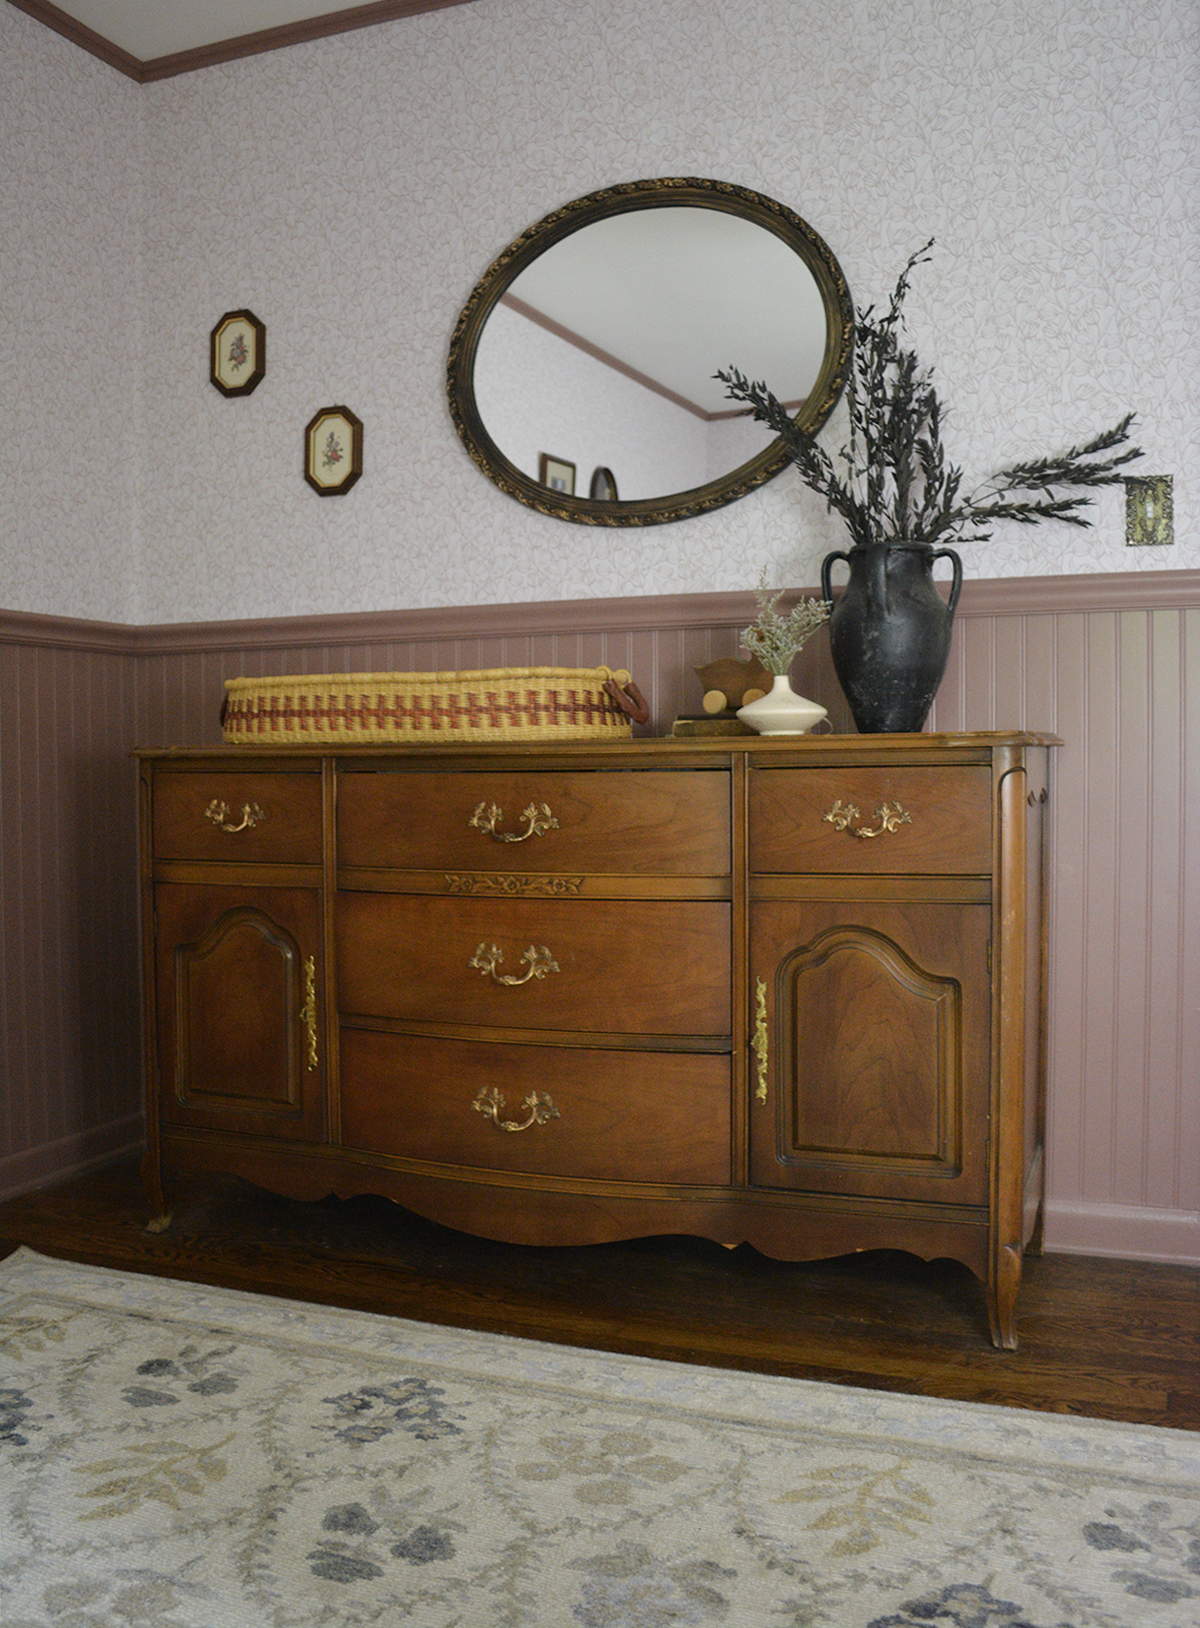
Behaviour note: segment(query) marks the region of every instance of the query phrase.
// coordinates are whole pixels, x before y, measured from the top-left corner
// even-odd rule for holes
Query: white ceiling
[[[363,8],[363,0],[54,0],[57,9],[143,63],[162,57],[294,23]]]

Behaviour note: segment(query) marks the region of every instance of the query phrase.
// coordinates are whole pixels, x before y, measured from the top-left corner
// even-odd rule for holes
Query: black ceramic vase
[[[888,543],[859,546],[829,554],[822,563],[822,595],[831,601],[831,566],[841,559],[850,569],[850,580],[835,602],[829,621],[831,654],[835,670],[860,733],[916,732],[922,729],[943,676],[950,652],[951,626],[962,583],[961,559],[952,549],[933,549],[928,545]],[[933,582],[932,567],[939,557],[952,561],[953,577],[948,602]]]

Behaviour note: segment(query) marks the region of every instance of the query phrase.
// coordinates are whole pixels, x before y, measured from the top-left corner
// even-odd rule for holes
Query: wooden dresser
[[[174,750],[140,753],[148,1074],[146,1183],[155,1225],[166,1225],[163,1173],[182,1168],[229,1172],[295,1198],[380,1192],[428,1218],[487,1237],[546,1246],[685,1232],[795,1260],[884,1247],[961,1260],[985,1283],[993,1341],[1011,1349],[1023,1249],[1040,1242],[1045,996],[1044,817],[1050,738],[1019,733],[647,741],[589,746]]]

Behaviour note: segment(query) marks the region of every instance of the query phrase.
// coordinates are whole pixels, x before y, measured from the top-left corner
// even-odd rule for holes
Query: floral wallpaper
[[[1102,493],[1093,529],[1007,527],[968,551],[967,573],[980,577],[1200,567],[1200,364],[1198,248],[1200,19],[1192,0],[859,0],[837,7],[787,0],[480,0],[138,87],[12,7],[0,7],[5,194],[6,376],[0,603],[17,609],[145,623],[749,588],[765,565],[776,581],[812,584],[822,555],[844,541],[834,522],[791,475],[710,516],[653,529],[598,532],[542,517],[500,494],[467,458],[446,410],[444,376],[449,335],[474,282],[511,239],[559,203],[619,180],[689,174],[728,179],[775,197],[805,216],[836,252],[859,304],[884,300],[910,252],[935,238],[907,304],[911,336],[943,387],[949,448],[972,485],[1011,459],[1063,449],[1136,409],[1146,474],[1174,475],[1175,546],[1127,549],[1122,492]],[[303,428],[319,407],[344,403],[364,421],[364,476],[345,496],[321,498],[303,481]],[[267,374],[252,396],[225,398],[208,382],[208,334],[222,313],[245,306],[267,324]]]
[[[117,621],[128,620],[138,597],[137,509],[146,471],[142,385],[146,350],[142,313],[140,87],[7,4],[0,6],[0,352],[0,607]]]

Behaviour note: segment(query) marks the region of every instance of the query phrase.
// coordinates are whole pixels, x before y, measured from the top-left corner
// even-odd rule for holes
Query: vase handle
[[[949,612],[953,615],[957,604],[962,584],[962,565],[960,557],[953,549],[946,548],[933,551],[931,558],[935,560],[945,557],[952,562],[953,574],[948,603]]]
[[[832,599],[831,586],[831,565],[838,560],[845,561],[849,566],[850,562],[848,554],[842,551],[834,551],[827,555],[822,562],[821,571],[821,579],[822,599],[827,602]]]

